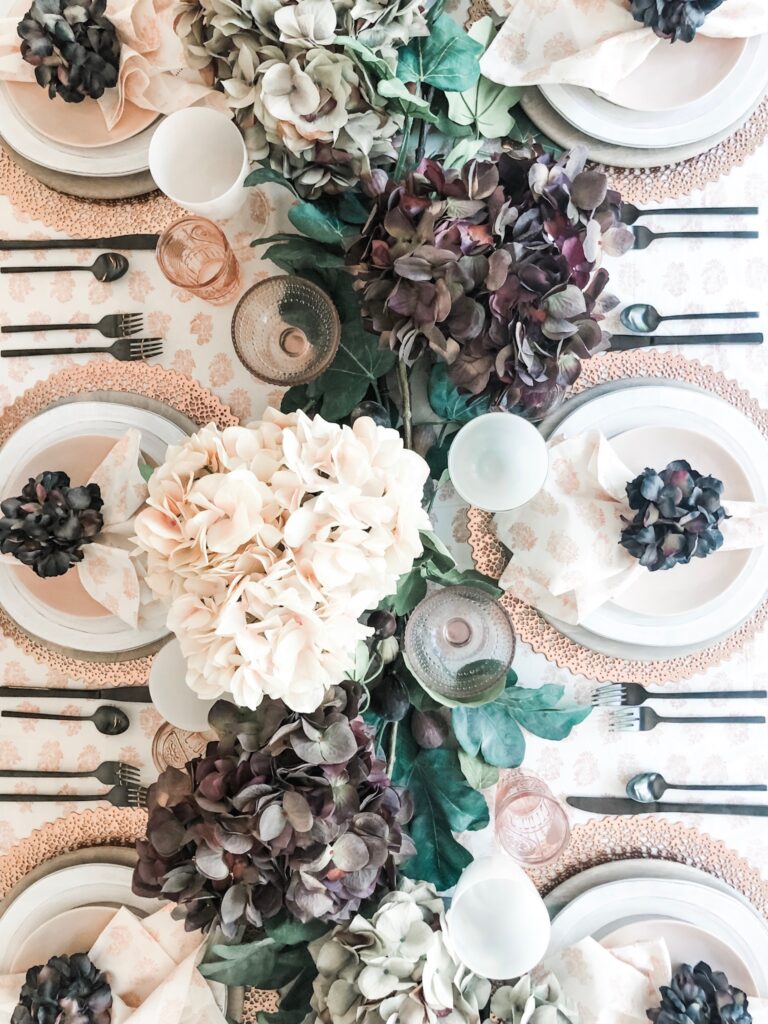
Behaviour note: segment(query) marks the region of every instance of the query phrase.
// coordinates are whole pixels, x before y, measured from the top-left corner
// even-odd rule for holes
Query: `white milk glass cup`
[[[449,940],[456,955],[474,973],[492,980],[512,979],[527,973],[541,961],[548,947],[551,927],[548,912],[540,895],[521,867],[506,855],[495,855],[473,861],[461,874],[446,917]]]
[[[149,146],[149,170],[158,188],[169,198],[187,210],[213,220],[225,220],[237,213],[247,197],[244,181],[249,169],[248,155],[243,137],[234,122],[224,114],[203,107],[193,107],[168,115],[156,129]]]
[[[450,479],[459,496],[469,504],[490,512],[501,512],[520,507],[532,499],[544,485],[548,470],[548,455],[546,443],[536,427],[522,417],[506,412],[488,412],[470,421],[458,431],[449,451],[448,468]]]

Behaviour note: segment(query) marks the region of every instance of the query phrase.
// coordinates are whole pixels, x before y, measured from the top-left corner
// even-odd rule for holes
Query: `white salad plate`
[[[678,879],[628,878],[593,887],[573,899],[554,917],[548,954],[559,952],[590,936],[599,942],[634,923],[662,919],[690,925],[699,930],[699,941],[703,933],[730,947],[736,960],[742,962],[745,975],[752,981],[756,990],[750,994],[761,996],[768,994],[768,924],[735,896],[696,882]]]
[[[547,84],[539,86],[541,93],[556,111],[576,128],[594,138],[617,145],[643,149],[678,147],[709,138],[731,125],[750,110],[763,94],[768,84],[768,34],[749,38],[739,60],[720,88],[690,103],[668,110],[636,110],[613,103],[589,89],[568,85]]]
[[[30,473],[60,467],[35,464],[37,455],[45,462],[44,453],[54,445],[92,437],[120,439],[130,428],[138,429],[142,434],[141,446],[143,454],[154,463],[163,462],[168,445],[179,443],[187,436],[183,429],[157,413],[122,404],[102,402],[80,402],[51,408],[24,423],[0,450],[0,496],[6,497],[23,484]],[[14,566],[1,565],[0,570],[0,605],[20,627],[43,641],[80,652],[94,654],[119,654],[135,650],[160,640],[169,634],[161,622],[149,628],[134,630],[114,615],[70,614],[42,600],[25,582],[25,575]]]
[[[0,974],[12,973],[18,952],[36,931],[49,924],[60,914],[79,908],[91,906],[117,908],[124,906],[142,916],[155,912],[164,905],[162,900],[137,897],[132,890],[133,869],[127,865],[106,863],[81,864],[64,868],[38,879],[21,892],[10,904],[0,918]]]
[[[639,386],[620,389],[585,402],[559,422],[552,435],[569,437],[597,428],[612,441],[634,474],[650,463],[661,469],[669,459],[656,466],[651,460],[667,457],[691,458],[693,466],[701,472],[721,473],[726,486],[724,504],[730,499],[767,502],[768,492],[762,467],[768,463],[768,443],[752,422],[736,409],[716,397],[690,389],[667,386]],[[606,640],[655,648],[684,648],[709,641],[732,630],[752,612],[765,595],[768,572],[768,545],[745,551],[717,552],[707,558],[668,572],[646,573],[610,602],[588,615],[578,630]],[[696,465],[696,456],[706,459],[706,465]],[[714,438],[712,424],[718,425]]]

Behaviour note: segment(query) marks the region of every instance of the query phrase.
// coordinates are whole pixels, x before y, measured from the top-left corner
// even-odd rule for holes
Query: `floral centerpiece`
[[[365,416],[345,427],[299,413],[286,414],[267,409],[263,420],[248,427],[205,428],[180,445],[169,448],[165,462],[150,476],[147,506],[136,519],[137,540],[148,556],[147,582],[156,594],[169,603],[168,626],[177,635],[188,664],[187,683],[206,698],[232,692],[238,704],[255,709],[265,696],[282,699],[293,711],[314,712],[329,687],[342,681],[353,669],[356,644],[373,633],[359,618],[397,588],[397,581],[422,551],[419,531],[429,527],[429,518],[420,503],[429,468],[419,456],[405,449],[397,431],[381,427]]]

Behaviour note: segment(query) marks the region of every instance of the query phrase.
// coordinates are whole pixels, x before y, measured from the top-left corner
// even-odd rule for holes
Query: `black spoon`
[[[753,231],[696,231],[654,232],[641,225],[633,227],[635,238],[634,250],[646,250],[655,240],[670,239],[670,238],[681,239],[705,238],[710,239],[759,239],[759,232]]]
[[[99,255],[91,266],[81,265],[53,266],[49,265],[0,268],[0,273],[28,273],[66,271],[90,271],[99,282],[110,282],[115,281],[124,276],[129,268],[129,261],[124,255],[112,252]]]
[[[633,204],[622,201],[620,209],[620,220],[627,225],[633,225],[640,217],[666,215],[755,215],[759,213],[759,208],[753,207],[672,208],[655,208],[641,209]]]
[[[102,705],[91,716],[69,715],[63,715],[52,713],[17,711],[2,710],[0,717],[27,719],[61,721],[77,721],[92,722],[100,734],[114,736],[124,733],[129,727],[129,718],[123,710],[109,705]]]
[[[653,332],[663,321],[676,320],[742,319],[757,318],[760,314],[753,312],[693,313],[663,316],[651,304],[639,303],[626,306],[620,314],[621,323],[630,330],[642,333]]]
[[[707,785],[703,784],[673,785],[668,783],[660,773],[649,772],[636,775],[627,783],[626,790],[628,796],[637,802],[648,803],[660,799],[668,789],[696,791],[735,791],[764,792],[768,790],[768,786],[762,784],[748,785]]]

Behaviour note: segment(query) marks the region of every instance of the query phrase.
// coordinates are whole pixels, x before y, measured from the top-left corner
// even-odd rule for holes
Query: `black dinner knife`
[[[96,238],[52,239],[0,240],[0,251],[56,249],[100,248],[110,250],[155,250],[160,236],[156,234],[133,234]]]
[[[741,344],[758,345],[763,343],[764,337],[761,332],[749,333],[706,334],[696,335],[652,335],[630,334],[614,334],[610,336],[610,349],[614,351],[623,351],[665,345],[734,345]]]
[[[683,813],[750,816],[768,816],[768,804],[706,803],[672,802],[660,802],[642,803],[628,798],[610,797],[578,797],[568,796],[567,803],[576,809],[593,813],[613,815],[651,814],[660,813]]]
[[[148,685],[140,685],[136,686],[121,686],[96,689],[84,689],[0,686],[0,698],[30,698],[34,699],[53,698],[81,700],[120,701],[124,702],[151,703]]]

